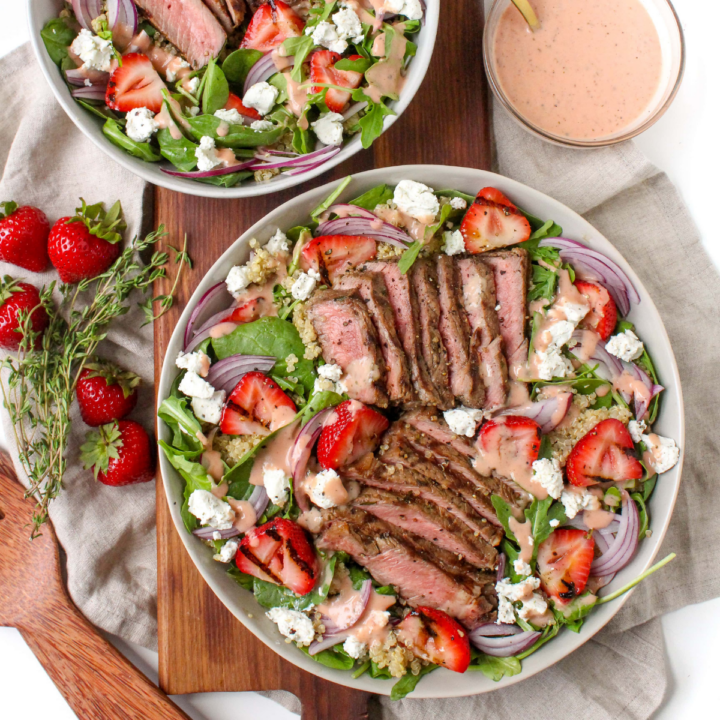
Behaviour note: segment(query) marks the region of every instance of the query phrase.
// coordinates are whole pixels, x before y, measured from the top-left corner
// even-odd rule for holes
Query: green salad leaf
[[[519,660],[515,657],[497,657],[489,656],[479,652],[473,651],[475,655],[468,669],[482,672],[488,678],[496,682],[500,681],[505,676],[511,677],[520,673],[522,668]]]
[[[290,37],[284,40],[282,46],[287,57],[294,56],[294,67],[290,74],[291,79],[296,82],[302,82],[303,78],[303,64],[309,54],[315,46],[314,41],[310,35],[303,35],[295,37]]]
[[[378,137],[382,134],[384,126],[384,118],[389,115],[396,115],[395,111],[390,108],[383,102],[374,102],[368,98],[362,92],[356,90],[352,98],[359,92],[363,99],[367,101],[368,105],[363,116],[359,119],[358,124],[361,129],[361,143],[364,149],[369,148]]]
[[[371,59],[361,57],[357,59],[343,58],[337,61],[334,66],[337,70],[364,73],[372,66],[373,62]]]
[[[245,171],[238,172],[232,173],[222,175],[195,179],[199,181],[208,184],[226,187],[232,187],[249,177],[253,176],[253,172]]]
[[[53,18],[47,22],[41,31],[40,34],[50,58],[58,65],[68,57],[68,49],[76,37],[77,32],[69,26],[66,18]]]
[[[393,188],[383,184],[372,188],[356,198],[349,201],[349,203],[368,210],[373,211],[379,205],[384,204],[393,199],[394,193]]]
[[[202,452],[203,446],[198,436],[202,429],[200,424],[191,411],[187,409],[188,400],[184,397],[170,396],[163,401],[158,411],[158,417],[164,421],[173,434],[172,446],[174,451],[189,459],[197,456]]]
[[[214,112],[224,107],[229,98],[229,88],[227,79],[221,67],[218,66],[215,59],[211,58],[206,67],[204,78],[204,85],[202,95],[202,112],[206,115],[212,116]]]
[[[108,118],[104,124],[102,130],[104,135],[115,145],[121,148],[133,156],[148,162],[156,162],[162,160],[161,156],[149,142],[136,142],[126,135],[116,120]]]
[[[330,195],[311,211],[310,215],[313,220],[317,221],[318,217],[328,210],[328,208],[332,206],[348,185],[352,181],[352,176],[348,176],[342,180],[330,194]]]
[[[418,674],[414,675],[410,672],[401,677],[392,687],[390,697],[394,701],[401,700],[414,690],[421,678],[438,668],[438,665],[430,664],[423,666]]]
[[[307,647],[300,647],[302,651],[317,662],[329,668],[341,670],[351,670],[356,661],[342,649],[341,640],[338,645],[330,649],[322,651],[312,656],[309,655],[309,651]]]
[[[227,80],[234,84],[243,85],[251,68],[263,55],[262,51],[246,48],[240,48],[229,54],[222,63],[222,70]]]
[[[217,146],[233,148],[251,148],[268,145],[274,145],[286,129],[282,125],[266,131],[257,131],[248,126],[243,125],[227,124],[227,134],[221,136],[216,132],[223,121],[219,118],[211,114],[204,114],[188,120],[193,135],[198,141],[205,136],[213,137]]]
[[[183,136],[177,139],[173,137],[169,129],[163,128],[156,134],[160,149],[160,154],[168,160],[179,170],[184,172],[188,172],[194,169],[197,164],[197,158],[195,154],[198,145]]]

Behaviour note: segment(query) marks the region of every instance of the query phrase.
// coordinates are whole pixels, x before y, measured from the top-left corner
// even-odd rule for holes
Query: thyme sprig
[[[22,339],[18,353],[3,360],[1,389],[4,403],[10,414],[21,464],[30,482],[25,496],[36,498],[31,538],[39,537],[42,525],[47,521],[49,504],[60,494],[67,465],[66,453],[70,431],[70,412],[77,382],[84,367],[93,360],[98,345],[106,338],[109,324],[130,310],[129,296],[136,291],[146,293],[157,279],[166,277],[167,253],[155,251],[144,266],[138,258],[165,234],[164,226],[141,239],[136,237],[106,272],[74,285],[51,283],[40,291],[41,304],[49,315],[49,324],[39,342],[30,322],[32,310],[19,317]],[[191,263],[184,248],[177,256],[178,268],[173,289],[185,264]],[[172,295],[163,297],[161,315],[172,305]],[[57,307],[53,296],[56,287],[62,297]]]

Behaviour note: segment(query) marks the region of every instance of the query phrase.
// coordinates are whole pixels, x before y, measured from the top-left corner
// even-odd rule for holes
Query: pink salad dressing
[[[361,612],[363,608],[363,602],[361,590],[354,590],[352,580],[349,575],[344,575],[339,583],[339,592],[317,606],[317,610],[324,616],[330,619],[334,625],[341,627],[346,627],[351,623],[353,618],[357,617]]]
[[[426,230],[428,226],[409,215],[397,209],[393,209],[385,207],[375,208],[374,213],[382,220],[398,227],[403,227],[414,240],[424,240]]]
[[[232,332],[237,327],[237,323],[227,322],[221,322],[211,328],[209,334],[211,338],[215,339],[226,336]]]
[[[406,79],[402,73],[407,44],[407,40],[402,33],[402,28],[398,25],[389,49],[386,45],[384,33],[379,34],[375,39],[372,50],[372,54],[377,57],[385,56],[383,60],[379,61],[368,69],[365,76],[368,83],[365,93],[373,102],[380,102],[383,96],[387,96],[397,99]]]
[[[201,462],[211,477],[216,481],[222,480],[224,469],[220,454],[218,451],[210,450],[205,450],[202,455]]]
[[[245,533],[254,527],[257,521],[257,515],[251,503],[247,501],[239,501],[228,497],[227,501],[236,513],[236,518],[232,525],[241,533]]]
[[[532,560],[534,549],[534,539],[532,533],[532,525],[529,519],[523,522],[519,522],[515,517],[509,517],[509,528],[516,538],[520,547],[519,559],[527,563]]]
[[[252,485],[264,486],[263,471],[266,466],[282,470],[287,476],[291,476],[291,456],[296,437],[300,429],[299,422],[287,424],[295,414],[288,408],[278,408],[278,427],[282,427],[275,437],[269,441],[267,445],[258,451],[254,461],[249,480]],[[285,419],[289,413],[289,420],[281,424],[281,416]]]
[[[347,633],[359,641],[370,645],[376,640],[383,641],[387,635],[389,629],[387,611],[396,601],[396,597],[391,595],[380,595],[373,589],[369,602],[359,620]]]
[[[499,20],[493,47],[497,76],[502,90],[518,113],[536,126],[557,136],[579,140],[601,139],[621,131],[650,113],[652,100],[659,86],[662,68],[662,53],[658,33],[650,16],[639,0],[601,0],[591,3],[580,0],[533,0],[533,7],[541,23],[539,30],[531,31],[517,9],[510,3]]]

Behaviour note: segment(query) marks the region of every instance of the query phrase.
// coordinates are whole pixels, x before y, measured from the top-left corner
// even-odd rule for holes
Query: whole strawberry
[[[122,210],[118,200],[106,213],[101,203],[89,206],[81,199],[82,207],[76,209],[76,216],[60,218],[51,229],[48,244],[48,254],[63,283],[75,283],[101,274],[117,259],[121,252],[121,232],[126,226],[122,219]]]
[[[137,388],[140,383],[140,378],[132,372],[125,371],[110,362],[95,362],[87,364],[81,373],[76,388],[76,393],[81,414],[85,423],[93,427],[97,427],[125,417],[134,409],[138,398]]]
[[[7,350],[18,351],[23,334],[21,328],[22,317],[31,313],[30,318],[31,327],[33,332],[42,334],[50,323],[46,310],[41,304],[39,291],[33,285],[15,280],[6,275],[0,283],[0,347]],[[34,344],[37,349],[41,342],[41,337],[38,336]]]
[[[46,215],[40,210],[32,206],[18,206],[13,202],[5,202],[0,204],[4,208],[0,215],[0,260],[7,262],[34,272],[42,272],[46,269],[48,262],[48,252],[47,248],[50,225]]]
[[[134,421],[122,420],[100,426],[97,430],[89,432],[86,437],[86,441],[81,448],[81,457],[85,469],[92,469],[96,479],[104,484],[116,487],[146,482],[153,479],[155,472],[155,456],[154,447],[145,429]]]

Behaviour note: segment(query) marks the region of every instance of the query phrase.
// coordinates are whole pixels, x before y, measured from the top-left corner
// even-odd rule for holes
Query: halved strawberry
[[[251,529],[241,540],[235,559],[238,570],[269,582],[287,587],[298,595],[305,595],[313,590],[319,569],[317,557],[303,529],[292,521],[282,518],[276,518],[260,527]]]
[[[470,646],[468,634],[458,622],[444,612],[433,608],[422,606],[412,610],[395,629],[399,641],[420,657],[428,661],[459,673],[464,673],[468,668],[471,657]]]
[[[317,458],[323,469],[334,469],[350,464],[365,454],[374,450],[377,446],[381,436],[389,426],[388,420],[380,413],[356,400],[347,400],[336,406],[324,425],[319,438],[317,449]]]
[[[642,478],[643,469],[635,454],[633,439],[624,424],[616,419],[610,418],[602,421],[576,443],[568,457],[566,467],[567,478],[571,484],[578,486],[590,486],[605,480],[621,481]]]
[[[265,53],[269,52],[281,44],[285,39],[302,35],[305,23],[288,5],[280,0],[276,0],[261,5],[253,15],[239,48],[246,48],[255,49]]]
[[[604,342],[612,335],[617,321],[617,310],[616,303],[605,288],[598,284],[577,279],[574,284],[580,293],[590,301],[591,310],[581,323],[581,327],[595,330]]]
[[[227,403],[223,409],[219,426],[222,433],[226,435],[268,435],[270,432],[266,426],[261,423],[251,419],[244,413],[231,404]]]
[[[525,241],[530,237],[531,229],[529,222],[520,212],[501,192],[494,188],[484,188],[480,192],[466,214],[460,226],[460,230],[465,242],[467,252],[475,254]]]
[[[328,235],[315,238],[309,242],[302,248],[300,260],[301,268],[306,271],[311,268],[319,272],[331,282],[337,276],[372,259],[376,256],[377,246],[375,239],[365,236],[335,235]]]
[[[586,586],[594,556],[594,539],[583,530],[571,528],[561,528],[554,531],[538,548],[537,562],[542,589],[558,603],[565,604],[583,592]]]
[[[238,307],[235,307],[230,314],[221,321],[224,322],[247,323],[253,321],[262,317],[262,309],[265,302],[262,298],[256,298]]]
[[[147,56],[140,53],[130,53],[122,56],[122,66],[117,67],[112,74],[108,82],[106,94],[106,105],[112,109],[124,112],[128,112],[133,109],[144,107],[155,113],[160,112],[162,108],[164,83]]]
[[[313,53],[311,57],[310,77],[313,82],[335,85],[352,89],[358,88],[363,78],[363,73],[354,71],[343,71],[335,68],[335,64],[343,56],[329,50],[318,50]],[[328,87],[325,98],[325,103],[329,110],[333,112],[341,113],[351,98],[351,93]],[[320,86],[313,86],[312,92],[317,93],[324,89]],[[353,55],[348,58],[354,60],[362,59],[361,55]]]
[[[273,431],[285,425],[292,420],[297,411],[294,403],[275,381],[258,371],[251,371],[242,376],[227,400],[225,410],[244,410],[248,417],[244,420],[256,420]],[[243,417],[239,414],[237,418],[224,411],[221,420],[221,432],[228,434],[223,427],[223,421],[227,415],[228,421],[226,425],[230,425],[230,419],[236,423]]]
[[[502,470],[494,465],[516,468],[516,472],[523,472],[530,474],[533,462],[537,460],[540,448],[541,440],[540,436],[541,432],[540,426],[534,420],[521,416],[505,415],[485,422],[480,429],[476,444],[482,455],[484,461],[490,465],[491,469]]]
[[[262,119],[262,115],[258,111],[253,108],[249,108],[244,105],[239,97],[233,93],[229,93],[228,101],[226,103],[223,109],[229,110],[230,109],[234,109],[241,115],[253,120],[258,120]]]

